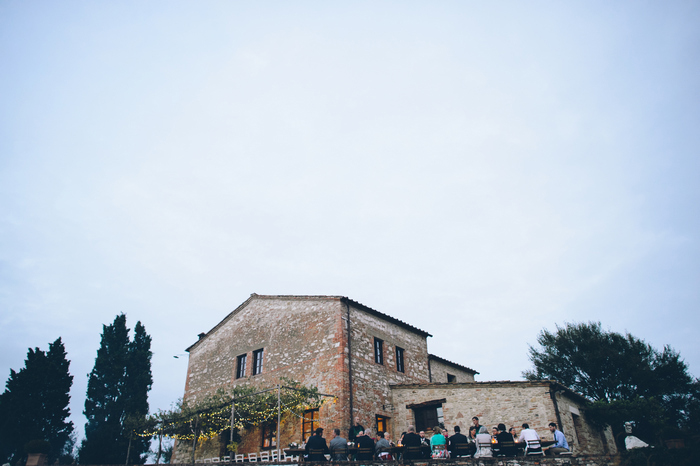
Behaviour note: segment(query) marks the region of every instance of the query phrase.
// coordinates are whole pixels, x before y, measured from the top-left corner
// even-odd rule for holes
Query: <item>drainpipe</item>
[[[432,379],[431,364],[431,359],[429,354],[428,356],[428,368],[429,382],[432,383]]]
[[[351,335],[350,308],[349,304],[346,301],[347,332],[348,358],[348,370],[349,392],[349,400],[350,428],[351,430],[353,426],[354,414],[354,398],[353,381],[352,358]]]
[[[557,423],[559,429],[563,434],[563,427],[560,413],[557,401],[556,396],[557,391],[554,389],[553,384],[550,384],[550,388],[549,393],[551,398],[553,402]]]

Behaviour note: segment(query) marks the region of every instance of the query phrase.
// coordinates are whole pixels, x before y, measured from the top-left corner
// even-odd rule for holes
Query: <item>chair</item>
[[[273,462],[278,462],[279,460],[279,450],[272,450],[270,453],[270,460]]]
[[[257,454],[258,453],[249,453],[248,456],[248,462],[257,462],[258,457]]]
[[[514,441],[503,441],[498,443],[498,452],[496,456],[516,456],[516,449]]]
[[[451,455],[453,457],[470,456],[474,453],[475,449],[475,445],[468,443],[459,443],[454,445]]]
[[[541,447],[539,440],[527,440],[526,442],[527,444],[525,448],[525,453],[524,451],[525,456],[534,455],[539,455],[544,456],[544,452]]]
[[[347,461],[348,459],[348,448],[346,444],[345,447],[341,449],[331,449],[330,454],[331,460],[336,461]]]
[[[367,447],[363,448],[358,448],[357,453],[357,459],[359,460],[368,461],[372,461],[374,456],[374,449],[372,448]]]
[[[558,456],[572,456],[574,447],[573,443],[567,442],[569,447],[569,451],[565,452],[561,452]]]
[[[205,463],[212,463],[212,459],[211,458],[207,458],[202,461]]]
[[[299,457],[294,455],[287,455],[287,453],[283,450],[281,453],[280,461],[285,462],[289,461],[292,462],[297,462],[299,461]]]
[[[224,462],[229,462],[231,461],[231,457],[229,456],[225,456],[221,458],[221,461]]]
[[[432,458],[435,459],[445,459],[449,458],[449,453],[446,445],[436,445],[432,446]]]
[[[214,463],[219,463],[220,461],[220,457],[213,457],[212,459],[211,457],[211,462]]]
[[[420,459],[422,458],[421,447],[419,446],[407,446],[405,449],[404,455],[404,459],[407,460],[415,460]]]
[[[261,451],[259,454],[259,461],[264,462],[269,462],[270,460],[270,455],[269,451]]]
[[[491,437],[489,434],[477,434],[476,438],[477,450],[474,456],[475,458],[484,457],[492,457],[493,455]]]
[[[322,449],[308,449],[309,453],[308,455],[309,461],[325,461],[326,459],[325,455],[325,451]]]
[[[235,454],[234,460],[236,461],[234,462],[244,462],[245,458],[245,455],[243,454]]]

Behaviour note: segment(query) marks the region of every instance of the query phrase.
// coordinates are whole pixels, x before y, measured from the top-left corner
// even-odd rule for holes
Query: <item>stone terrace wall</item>
[[[621,460],[616,456],[602,455],[604,456],[560,457],[545,457],[539,456],[508,458],[461,458],[457,460],[431,460],[400,463],[402,462],[356,462],[352,461],[346,462],[303,462],[302,465],[317,466],[332,466],[336,465],[349,466],[363,465],[384,466],[393,466],[403,464],[421,466],[532,466],[619,466]],[[269,466],[277,466],[282,465],[295,466],[299,463],[263,463]],[[191,463],[180,463],[181,466],[191,466]],[[178,466],[177,463],[170,466]]]

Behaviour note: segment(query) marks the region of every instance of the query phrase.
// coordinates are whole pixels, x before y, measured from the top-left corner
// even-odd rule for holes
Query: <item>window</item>
[[[396,349],[396,368],[398,372],[404,372],[404,350],[401,348],[397,346]]]
[[[385,432],[387,432],[389,422],[388,422],[390,418],[384,416],[376,415],[376,428],[377,434]]]
[[[316,428],[319,427],[319,409],[313,409],[311,410],[305,410],[303,417],[302,430],[303,434],[302,438],[304,442],[311,436],[312,436]]]
[[[237,361],[236,378],[240,378],[245,377],[246,372],[246,368],[247,354],[242,354],[237,357]]]
[[[375,362],[378,364],[382,364],[384,363],[383,352],[383,340],[376,338],[374,340],[374,346]]]
[[[436,426],[444,427],[444,419],[442,409],[442,403],[438,404],[432,404],[428,406],[417,407],[413,408],[415,419],[416,431],[427,430],[431,429]]]
[[[277,420],[267,422],[263,423],[262,428],[262,434],[261,449],[272,449],[277,446],[276,442]]]
[[[447,382],[450,383],[455,383],[456,381],[456,376],[448,373],[447,376]]]
[[[254,375],[261,374],[263,369],[263,349],[260,349],[253,352],[253,370],[252,374]]]

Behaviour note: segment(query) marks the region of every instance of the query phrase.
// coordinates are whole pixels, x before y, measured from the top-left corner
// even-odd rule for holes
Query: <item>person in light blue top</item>
[[[439,425],[433,428],[434,435],[430,438],[430,442],[432,451],[432,458],[447,458],[447,441],[446,437],[442,434],[443,430]]]
[[[446,445],[446,440],[443,434],[442,433],[442,429],[438,426],[437,426],[432,429],[435,433],[430,439],[431,448],[437,445]]]
[[[545,453],[549,455],[558,455],[564,452],[570,451],[569,448],[568,443],[564,435],[561,431],[557,429],[557,424],[552,421],[549,425],[549,430],[553,433],[555,442],[553,445],[545,450]]]

